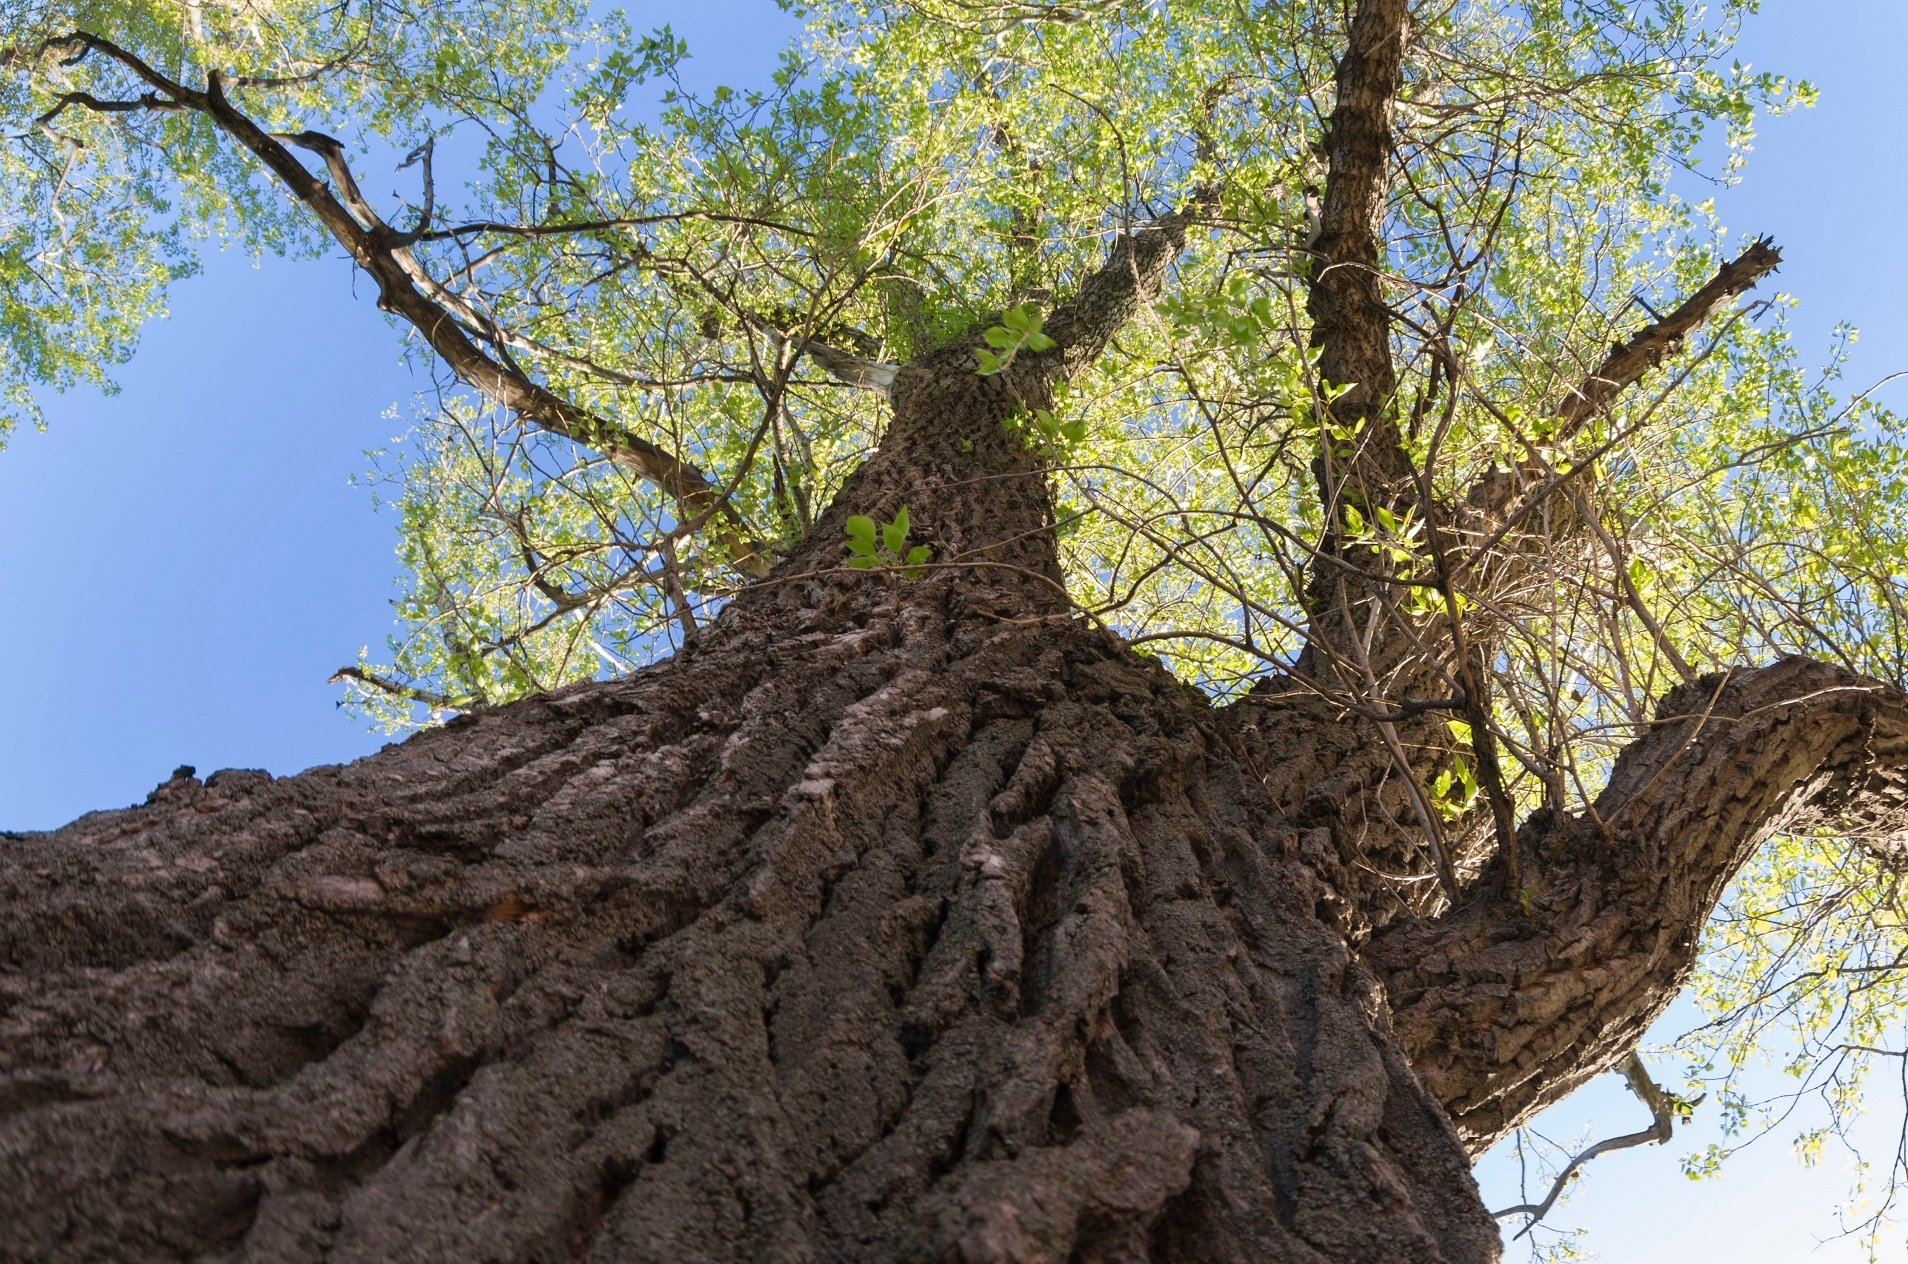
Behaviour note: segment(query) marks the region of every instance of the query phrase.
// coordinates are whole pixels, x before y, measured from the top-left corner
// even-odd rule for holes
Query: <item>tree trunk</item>
[[[290,777],[182,771],[137,809],[91,815],[54,834],[0,836],[0,1255],[32,1261],[1037,1260],[1478,1261],[1498,1255],[1467,1161],[1506,1129],[1619,1059],[1676,992],[1722,886],[1770,830],[1858,822],[1870,846],[1898,849],[1908,833],[1908,698],[1839,670],[1798,660],[1686,685],[1580,818],[1551,811],[1496,834],[1497,856],[1467,883],[1438,845],[1421,782],[1451,757],[1444,662],[1468,662],[1455,622],[1374,641],[1393,576],[1331,524],[1307,596],[1313,636],[1295,671],[1223,710],[1071,612],[1061,585],[1044,470],[1002,425],[1094,359],[1157,285],[1184,238],[1184,212],[1130,235],[1045,325],[1056,346],[981,378],[970,339],[899,368],[888,435],[805,542],[670,663],[460,720],[353,765]],[[1361,3],[1338,82],[1313,310],[1339,420],[1367,437],[1352,457],[1318,467],[1328,525],[1353,501],[1407,504],[1412,477],[1384,408],[1392,371],[1374,233],[1408,12],[1402,0]],[[437,320],[391,249],[216,93],[189,101],[260,155],[378,279],[385,304],[427,326]],[[1613,357],[1584,398],[1636,379],[1670,339],[1775,265],[1767,247]],[[847,516],[892,519],[904,507],[932,555],[920,574],[846,566]],[[583,423],[469,355],[465,377],[555,430]],[[650,464],[688,513],[719,512],[697,470]]]
[[[1274,748],[1112,636],[1068,616],[1057,586],[1043,474],[998,423],[1039,377],[977,378],[965,347],[903,370],[890,436],[805,547],[674,662],[455,722],[358,763],[277,781],[256,772],[174,777],[140,807],[5,841],[0,1145],[10,1258],[45,1260],[1069,1259],[1480,1260],[1497,1251],[1456,1132],[1400,1056],[1379,981],[1350,950],[1342,904],[1290,820],[1290,801],[1327,777],[1348,748],[1326,719],[1286,724]],[[923,579],[844,569],[839,519],[850,509],[886,516],[904,502],[937,558]]]
[[[1493,863],[1446,907],[1409,821],[1408,789],[1369,718],[1326,701],[1317,682],[1279,679],[1223,710],[1069,611],[1059,586],[1044,472],[1001,423],[1092,354],[1156,285],[1180,233],[1172,220],[1128,240],[1051,322],[1059,348],[982,379],[966,343],[901,368],[889,434],[807,541],[672,662],[460,720],[353,765],[290,777],[181,771],[139,807],[0,841],[0,1196],[8,1259],[35,1260],[1490,1260],[1498,1239],[1468,1173],[1469,1154],[1625,1053],[1678,987],[1721,886],[1768,831],[1857,819],[1871,846],[1890,846],[1908,823],[1908,699],[1833,668],[1798,660],[1685,686],[1581,818],[1542,813],[1517,835],[1527,885],[1513,899]],[[845,567],[844,518],[905,507],[935,554],[920,577]]]

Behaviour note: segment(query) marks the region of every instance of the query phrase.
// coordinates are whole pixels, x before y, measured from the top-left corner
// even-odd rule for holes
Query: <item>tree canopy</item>
[[[1171,234],[1177,247],[1159,297],[1010,424],[1050,478],[1068,602],[1217,698],[1296,678],[1385,733],[1435,864],[1396,878],[1400,908],[1441,909],[1522,819],[1587,810],[1667,689],[1702,690],[1706,672],[1800,654],[1908,688],[1904,423],[1801,358],[1789,339],[1772,242],[1728,236],[1693,187],[1727,187],[1760,116],[1808,104],[1809,87],[1731,63],[1734,29],[1754,3],[1431,0],[1409,5],[1396,100],[1382,133],[1363,135],[1344,64],[1368,55],[1350,6],[1194,0],[817,0],[772,82],[695,93],[682,84],[683,43],[574,0],[33,0],[0,30],[0,427],[56,411],[46,391],[104,384],[208,246],[353,258],[433,379],[404,445],[378,456],[376,478],[400,512],[408,582],[388,650],[339,673],[369,719],[400,731],[650,662],[698,639],[716,613],[802,543],[885,427],[896,366],[977,333],[979,377],[1079,343],[1080,293],[1125,243]],[[1758,852],[1711,926],[1692,987],[1714,1022],[1688,1041],[1686,1098],[1708,1089],[1745,1129],[1759,1118],[1734,1069],[1773,1039],[1802,1090],[1827,1098],[1806,1142],[1817,1146],[1856,1109],[1877,1059],[1899,1058],[1907,989],[1898,857],[1843,830],[1782,837]],[[848,518],[838,563],[883,584],[966,562],[900,510]],[[1456,638],[1454,667],[1372,654],[1378,627]],[[1870,1233],[1880,1233],[1908,1167],[1880,1155]],[[1436,750],[1397,737],[1396,723],[1430,711],[1449,734]],[[1376,348],[1331,324],[1360,305],[1381,315]],[[364,173],[396,165],[402,192],[373,191]]]

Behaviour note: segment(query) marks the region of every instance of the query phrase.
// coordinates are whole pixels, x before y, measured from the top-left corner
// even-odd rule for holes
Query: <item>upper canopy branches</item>
[[[158,213],[117,220],[119,250],[95,249],[97,223],[61,238],[81,187],[179,203],[264,245],[307,242],[314,223],[377,277],[381,297],[472,390],[505,407],[491,415],[455,397],[400,473],[416,557],[434,573],[406,606],[415,633],[396,671],[438,696],[491,700],[654,652],[813,528],[828,497],[879,435],[896,366],[984,331],[1020,302],[1036,314],[1077,293],[1123,230],[1182,215],[1188,232],[1157,312],[1120,312],[1067,342],[1072,392],[1051,411],[1073,439],[1052,449],[1073,595],[1137,637],[1169,640],[1182,669],[1218,688],[1296,657],[1306,626],[1338,689],[1400,701],[1464,693],[1424,619],[1457,601],[1486,609],[1492,629],[1541,589],[1492,592],[1437,514],[1499,468],[1625,465],[1764,371],[1780,336],[1712,317],[1676,394],[1629,405],[1614,392],[1661,352],[1641,345],[1564,427],[1544,419],[1603,360],[1631,294],[1699,291],[1702,230],[1656,183],[1695,144],[1694,122],[1784,100],[1781,81],[1721,78],[1709,68],[1729,31],[1638,15],[1391,3],[1246,12],[1231,4],[818,7],[811,49],[758,91],[692,91],[673,36],[636,37],[553,2],[516,15],[470,0],[447,7],[279,5],[266,26],[225,5],[130,7],[91,44],[50,46],[73,29],[50,7],[9,57],[10,154],[53,218],[17,217],[27,274],[69,296],[9,330],[50,348],[28,375],[57,382],[77,322],[123,351],[139,305],[106,305],[78,279],[111,257],[124,276],[187,254],[188,241],[151,232]],[[1385,646],[1362,621],[1319,620],[1344,584],[1350,609],[1379,611]],[[399,197],[374,197],[364,174],[400,157]],[[1567,670],[1602,689],[1611,662],[1579,654]],[[1078,301],[1044,313],[1050,335],[1084,318]],[[483,66],[459,33],[477,28],[493,46]],[[1406,658],[1431,662],[1424,679],[1393,675]],[[1307,227],[1306,187],[1322,190],[1317,224]],[[1572,653],[1602,631],[1560,631]],[[1524,520],[1558,498],[1528,495]]]

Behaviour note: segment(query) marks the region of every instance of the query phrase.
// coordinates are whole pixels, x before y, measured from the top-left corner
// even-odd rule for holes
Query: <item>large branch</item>
[[[1143,307],[1157,298],[1167,270],[1184,248],[1187,228],[1197,211],[1209,200],[1203,191],[1186,207],[1122,234],[1101,266],[1084,279],[1073,296],[1055,309],[1045,323],[1045,332],[1058,343],[1052,359],[1069,378],[1097,360],[1116,333]]]
[[[1387,409],[1397,385],[1389,344],[1390,314],[1382,292],[1380,223],[1383,213],[1393,146],[1392,117],[1401,83],[1408,10],[1407,0],[1361,0],[1352,22],[1346,49],[1336,72],[1336,101],[1324,141],[1329,166],[1312,251],[1308,308],[1322,378],[1345,391],[1331,407],[1339,424],[1367,428],[1348,474],[1376,489],[1396,486],[1409,472]]]
[[[709,524],[731,563],[752,576],[766,573],[766,559],[720,491],[700,469],[651,442],[560,397],[513,366],[486,353],[465,331],[465,321],[442,301],[446,291],[430,282],[409,252],[411,237],[388,226],[360,195],[336,143],[317,133],[302,133],[288,142],[321,153],[336,189],[315,177],[280,138],[267,133],[230,102],[220,72],[212,71],[202,92],[173,80],[112,41],[81,31],[47,46],[70,51],[69,62],[95,52],[111,59],[173,102],[201,113],[258,159],[379,286],[379,308],[407,320],[462,381],[530,423],[604,453],[613,463],[660,488],[675,500],[684,523]]]
[[[1340,687],[1361,694],[1373,669],[1363,643],[1369,616],[1394,568],[1383,557],[1346,540],[1347,506],[1364,516],[1376,505],[1402,516],[1415,499],[1408,461],[1400,444],[1393,405],[1397,382],[1389,344],[1391,316],[1382,289],[1380,228],[1393,149],[1392,116],[1402,83],[1403,56],[1409,17],[1407,0],[1360,0],[1335,78],[1336,101],[1323,142],[1329,166],[1316,231],[1308,242],[1310,283],[1307,305],[1323,385],[1339,393],[1330,404],[1330,418],[1340,433],[1354,435],[1349,446],[1322,433],[1314,470],[1326,522],[1302,600],[1311,620],[1300,675],[1336,675]]]
[[[1702,678],[1666,694],[1650,731],[1624,751],[1594,807],[1574,817],[1542,812],[1519,831],[1529,907],[1497,881],[1478,880],[1458,907],[1440,917],[1394,923],[1374,936],[1365,957],[1387,982],[1397,1034],[1422,1081],[1444,1104],[1474,1153],[1631,1051],[1645,1029],[1676,995],[1693,963],[1702,928],[1731,878],[1765,839],[1778,832],[1835,831],[1890,855],[1908,847],[1908,697],[1893,687],[1802,657]]]
[[[1456,514],[1431,513],[1424,532],[1432,563],[1429,571],[1444,599],[1449,642],[1448,669],[1461,697],[1473,740],[1473,764],[1492,814],[1497,840],[1512,836],[1514,815],[1501,769],[1485,691],[1485,665],[1509,626],[1503,607],[1559,549],[1590,535],[1609,553],[1619,597],[1647,629],[1682,679],[1696,674],[1664,632],[1625,570],[1620,544],[1601,520],[1591,498],[1595,457],[1559,471],[1532,446],[1530,458],[1510,471],[1493,470],[1473,485]],[[1766,239],[1759,239],[1674,310],[1612,348],[1598,369],[1558,405],[1555,441],[1569,440],[1626,388],[1685,342],[1707,319],[1778,266],[1780,254]],[[1372,646],[1371,657],[1385,661],[1409,660],[1424,640],[1396,622],[1381,628],[1386,644]],[[1500,846],[1508,892],[1523,888],[1517,850]],[[1489,614],[1461,618],[1460,591]],[[1423,504],[1432,505],[1429,471],[1419,477]],[[1454,406],[1458,369],[1446,350],[1453,378],[1449,403]]]
[[[1717,310],[1752,287],[1781,263],[1781,254],[1768,237],[1759,238],[1733,260],[1722,266],[1714,277],[1670,313],[1659,318],[1626,341],[1614,344],[1599,368],[1561,402],[1556,412],[1561,423],[1557,438],[1569,437],[1610,403],[1615,396],[1672,353]]]

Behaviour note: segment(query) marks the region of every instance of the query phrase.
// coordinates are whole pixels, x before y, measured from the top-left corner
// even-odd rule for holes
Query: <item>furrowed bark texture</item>
[[[673,662],[460,721],[354,765],[274,782],[261,774],[177,775],[140,808],[91,816],[56,834],[7,838],[0,853],[0,1205],[12,1254],[32,1260],[1481,1260],[1497,1249],[1455,1131],[1398,1054],[1376,978],[1359,963],[1310,844],[1285,812],[1348,747],[1324,727],[1292,728],[1271,773],[1251,725],[1065,613],[1044,476],[1001,423],[1091,354],[1158,285],[1181,230],[1173,219],[1128,238],[1052,322],[1059,346],[993,379],[976,376],[971,345],[902,368],[889,435],[805,544]],[[885,516],[904,503],[936,558],[923,579],[845,569],[839,523],[850,510]]]
[[[960,347],[903,367],[889,436],[812,538],[675,661],[457,722],[344,769],[174,777],[146,805],[0,844],[0,1201],[9,1260],[1492,1260],[1498,1240],[1467,1172],[1471,1150],[1622,1056],[1679,985],[1703,919],[1729,876],[1769,830],[1842,823],[1883,849],[1908,836],[1908,705],[1899,693],[1802,659],[1698,682],[1665,699],[1662,724],[1625,756],[1593,814],[1527,822],[1520,836],[1532,907],[1512,908],[1489,869],[1438,917],[1399,894],[1397,875],[1419,874],[1397,772],[1362,722],[1314,694],[1265,691],[1222,711],[1059,602],[1044,479],[1000,422],[1064,370],[1068,344],[999,378],[981,379]],[[849,509],[884,514],[906,502],[937,562],[922,579],[847,570],[834,532]],[[1165,263],[1124,247],[1084,290],[1143,300]]]
[[[1496,1250],[1455,1133],[1395,1050],[1377,983],[1319,907],[1332,900],[1281,809],[1312,753],[1297,731],[1273,793],[1238,725],[1157,667],[1061,613],[1043,478],[999,425],[1047,370],[989,382],[958,349],[902,371],[891,435],[805,550],[725,615],[693,652],[615,684],[584,686],[448,726],[352,766],[274,782],[256,773],[174,778],[142,807],[5,843],[4,1012],[0,1016],[0,1205],[21,1258],[314,1260],[1051,1259],[1479,1260]],[[923,533],[952,564],[918,581],[842,571],[826,526],[850,507],[879,513],[904,490]]]
[[[355,765],[276,782],[246,772],[168,782],[147,805],[6,843],[0,1204],[12,1258],[314,1260],[1060,1259],[1477,1260],[1495,1250],[1455,1135],[1385,1035],[1382,993],[1315,906],[1326,896],[1218,717],[1162,671],[1079,625],[985,626],[950,615],[950,588],[927,581],[850,604],[767,645],[745,638],[612,684],[580,687],[449,726]]]
[[[0,959],[0,1197],[11,1258],[40,1260],[1049,1259],[1476,1260],[1496,1250],[1444,1107],[1477,1146],[1618,1055],[1675,990],[1701,918],[1733,867],[1767,830],[1861,817],[1876,840],[1898,837],[1908,790],[1908,712],[1899,696],[1802,660],[1688,687],[1665,702],[1666,724],[1625,758],[1599,806],[1608,837],[1583,820],[1526,826],[1527,865],[1543,867],[1550,895],[1527,916],[1504,908],[1490,880],[1445,918],[1393,921],[1359,954],[1338,852],[1351,830],[1307,823],[1319,788],[1359,753],[1347,733],[1297,704],[1215,710],[1109,635],[1060,618],[1020,625],[963,614],[968,589],[952,580],[885,585],[865,575],[773,638],[738,616],[732,636],[624,681],[579,687],[451,725],[353,765],[275,782],[254,772],[173,778],[140,807],[5,841]]]
[[[1531,909],[1516,909],[1491,871],[1479,876],[1458,908],[1438,918],[1395,921],[1377,934],[1364,956],[1386,979],[1400,1041],[1420,1079],[1444,1103],[1475,1153],[1589,1077],[1617,1064],[1681,988],[1693,964],[1700,932],[1730,879],[1771,833],[1833,830],[1895,859],[1908,845],[1908,700],[1898,691],[1813,660],[1791,657],[1764,669],[1716,674],[1677,688],[1660,700],[1654,730],[1624,752],[1593,809],[1578,816],[1538,814],[1518,831]]]
[[[1349,546],[1341,533],[1345,505],[1406,512],[1414,497],[1391,406],[1398,382],[1389,344],[1390,318],[1384,292],[1379,233],[1393,154],[1392,114],[1401,83],[1409,10],[1405,0],[1367,0],[1356,7],[1335,77],[1336,102],[1322,143],[1329,162],[1317,237],[1311,248],[1308,309],[1323,382],[1343,392],[1329,405],[1333,422],[1355,438],[1345,448],[1326,436],[1313,466],[1327,525],[1309,573],[1305,605],[1311,620],[1302,672],[1363,687],[1357,666],[1370,658],[1361,641],[1365,610],[1382,601],[1388,569],[1367,550]]]
[[[824,542],[796,553],[674,662],[453,723],[360,763],[276,781],[256,772],[174,777],[143,806],[0,842],[0,1198],[9,1260],[1491,1260],[1498,1242],[1468,1174],[1467,1153],[1622,1055],[1679,984],[1703,918],[1734,869],[1769,830],[1851,822],[1872,846],[1898,847],[1908,816],[1908,708],[1900,694],[1805,660],[1698,682],[1664,700],[1662,725],[1624,757],[1593,815],[1528,822],[1521,837],[1534,906],[1511,909],[1488,870],[1450,913],[1423,918],[1395,891],[1402,789],[1365,727],[1314,695],[1264,692],[1223,711],[1058,605],[1043,481],[999,423],[1043,379],[980,380],[954,350],[903,369],[890,436],[827,519],[904,494],[946,566],[916,581],[841,569]]]

